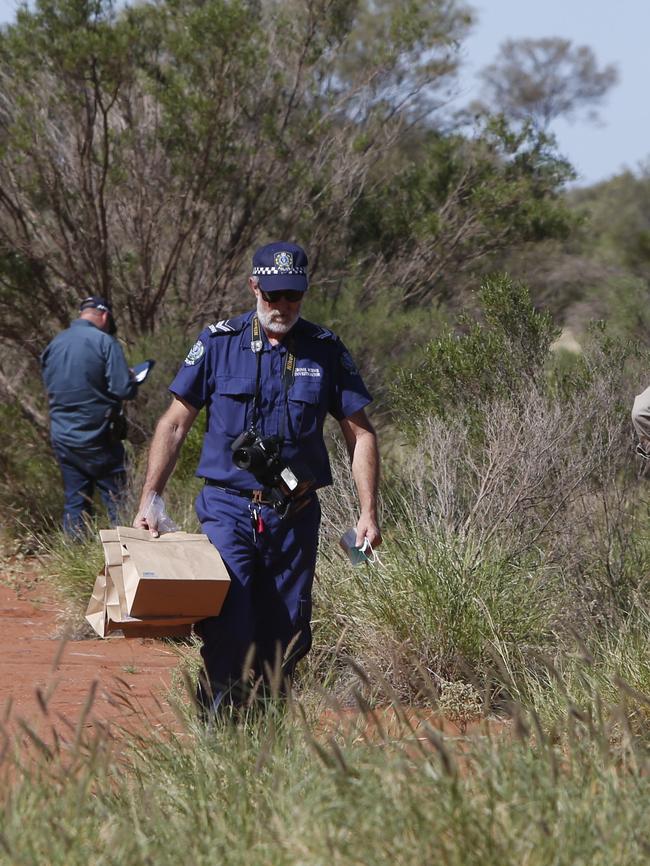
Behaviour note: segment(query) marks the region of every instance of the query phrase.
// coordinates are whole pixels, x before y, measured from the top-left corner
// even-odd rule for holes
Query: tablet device
[[[136,381],[139,385],[146,379],[155,364],[155,360],[149,359],[133,366],[132,369]]]

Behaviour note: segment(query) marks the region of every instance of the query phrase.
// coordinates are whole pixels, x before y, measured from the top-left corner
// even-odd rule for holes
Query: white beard
[[[262,301],[258,299],[257,308],[257,313],[260,324],[265,331],[275,336],[284,336],[289,332],[299,318],[299,312],[291,313],[282,313],[278,310],[266,310],[262,309]]]

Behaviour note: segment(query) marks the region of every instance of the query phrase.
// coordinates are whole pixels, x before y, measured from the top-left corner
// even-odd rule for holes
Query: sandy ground
[[[81,718],[83,727],[97,726],[138,730],[143,725],[158,727],[173,724],[174,716],[165,697],[178,661],[174,648],[161,641],[122,638],[71,640],[62,639],[63,613],[46,584],[29,580],[34,575],[14,571],[9,586],[0,575],[0,716],[4,730],[15,729],[21,719],[38,732],[56,730],[64,740],[72,738]]]
[[[33,741],[32,731],[46,743],[71,744],[83,733],[91,736],[108,732],[119,742],[127,734],[182,732],[183,727],[169,703],[169,688],[180,659],[172,644],[151,639],[62,639],[66,617],[51,588],[43,580],[35,581],[28,564],[0,577],[0,752],[17,737],[21,742]],[[451,720],[432,710],[405,710],[398,715],[390,708],[378,710],[376,721],[360,717],[358,711],[338,709],[324,712],[319,727],[321,736],[326,739],[336,732],[371,742],[408,738],[427,748],[439,747],[431,734],[431,729],[454,741],[488,733],[502,733],[510,727],[502,722],[478,720],[463,724]]]

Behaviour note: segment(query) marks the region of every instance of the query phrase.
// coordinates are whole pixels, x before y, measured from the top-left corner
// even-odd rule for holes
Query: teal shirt
[[[96,327],[89,320],[77,319],[70,327],[56,336],[41,355],[41,366],[44,383],[48,393],[52,441],[71,448],[80,448],[103,444],[108,428],[110,411],[120,408],[122,401],[135,398],[138,384],[132,379],[122,348],[116,339]]]

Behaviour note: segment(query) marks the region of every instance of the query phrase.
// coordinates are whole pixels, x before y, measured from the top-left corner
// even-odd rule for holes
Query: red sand
[[[175,716],[166,697],[178,659],[173,647],[162,641],[116,637],[104,639],[62,640],[60,636],[65,617],[46,582],[33,583],[33,572],[16,573],[12,568],[16,589],[0,582],[0,733],[18,732],[22,740],[26,735],[21,720],[49,744],[55,737],[64,743],[76,739],[79,720],[83,717],[82,728],[89,733],[94,729],[110,730],[119,737],[121,732],[181,731],[182,724]],[[326,737],[337,731],[374,742],[385,737],[402,739],[409,729],[414,742],[432,744],[424,725],[454,739],[485,733],[501,733],[510,726],[501,722],[471,722],[466,725],[457,724],[430,710],[407,710],[407,726],[390,708],[378,712],[383,735],[368,719],[361,719],[358,711],[340,710],[323,714],[321,734]],[[94,688],[94,697],[88,710],[89,696]]]
[[[131,728],[140,726],[145,718],[148,727],[168,725],[174,716],[164,698],[178,660],[173,650],[161,641],[114,637],[107,639],[61,640],[61,610],[43,582],[24,590],[18,575],[18,591],[0,583],[0,721],[11,728],[21,718],[36,730],[51,729],[53,724],[64,740],[71,737],[96,682],[95,697],[84,721],[84,727],[96,724]]]

